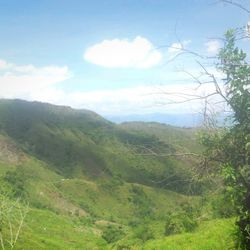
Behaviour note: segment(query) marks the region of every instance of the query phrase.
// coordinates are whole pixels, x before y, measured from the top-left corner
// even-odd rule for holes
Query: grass
[[[156,124],[136,124],[116,125],[109,122],[94,113],[86,111],[78,111],[65,107],[59,107],[51,105],[18,101],[0,101],[0,194],[9,201],[14,202],[20,195],[25,203],[29,203],[30,209],[16,246],[19,250],[62,249],[140,249],[203,250],[230,249],[233,245],[233,237],[231,233],[234,229],[233,220],[215,220],[204,222],[192,233],[185,233],[165,237],[165,225],[171,215],[175,220],[180,215],[189,219],[197,218],[205,214],[207,219],[213,218],[205,210],[211,210],[211,206],[203,205],[198,191],[193,195],[188,195],[188,183],[182,181],[191,179],[191,166],[195,160],[190,158],[164,158],[153,156],[143,157],[138,148],[152,147],[158,152],[198,151],[198,147],[194,139],[195,131],[191,130],[174,128],[168,126]],[[6,243],[8,238],[8,220],[3,230]]]
[[[29,213],[27,217],[26,224],[23,229],[18,242],[16,249],[21,249],[29,250],[37,249],[35,250],[46,249],[56,250],[63,249],[84,249],[88,250],[97,249],[107,249],[107,243],[102,238],[96,229],[92,227],[84,225],[85,224],[76,220],[78,219],[73,220],[73,218],[68,216],[58,215],[50,211],[46,210],[32,209]]]
[[[64,216],[61,214],[56,214],[48,210],[32,209],[29,213],[15,249],[20,249],[31,250],[35,249],[39,250],[46,249],[56,250],[65,249],[98,249],[102,250],[109,249],[157,250],[235,250],[235,235],[236,230],[234,222],[234,219],[219,219],[203,222],[200,225],[194,233],[184,233],[170,236],[163,238],[162,236],[157,239],[149,239],[141,237],[141,233],[149,235],[147,231],[138,229],[134,232],[135,229],[127,227],[123,228],[118,224],[111,224],[101,220],[99,224],[94,223],[86,218],[80,218],[69,216]],[[109,244],[100,236],[112,226],[114,232],[122,231],[122,239]],[[150,229],[153,233],[161,225],[153,222]]]
[[[236,228],[234,223],[234,219],[217,219],[219,220],[214,220],[202,223],[195,233],[185,233],[177,235],[170,236],[160,240],[153,240],[145,244],[142,249],[147,250],[225,250],[231,250],[235,249],[235,236]]]

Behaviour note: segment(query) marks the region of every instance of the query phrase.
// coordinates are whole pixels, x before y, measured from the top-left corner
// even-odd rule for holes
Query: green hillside
[[[90,180],[102,177],[117,177],[129,182],[134,182],[154,186],[165,178],[169,184],[174,179],[182,180],[182,186],[169,185],[168,189],[185,192],[189,184],[188,179],[191,179],[190,167],[193,159],[178,159],[169,157],[161,158],[156,155],[151,154],[149,150],[152,149],[158,154],[162,154],[175,153],[178,149],[174,143],[151,133],[130,131],[107,121],[93,112],[82,110],[76,110],[66,107],[61,107],[34,102],[30,103],[18,100],[13,101],[5,100],[0,102],[0,127],[2,132],[14,140],[23,151],[47,163],[56,172],[66,177],[77,177],[81,176]],[[186,150],[189,150],[187,143]],[[162,182],[162,187],[166,184]],[[147,157],[143,154],[148,153]]]
[[[130,122],[128,123],[121,123],[120,127],[128,131],[136,133],[145,133],[149,135],[155,136],[160,139],[164,142],[170,143],[172,145],[178,150],[182,152],[198,152],[200,151],[200,147],[197,142],[196,133],[197,135],[198,129],[196,128],[184,128],[174,127],[170,125],[163,124],[154,122]]]
[[[191,233],[191,243],[197,239],[204,241],[212,235],[196,236],[203,233],[202,225],[206,223],[213,228],[217,228],[224,238],[230,237],[229,233],[221,229],[224,224],[229,228],[232,223],[222,220],[221,224],[205,221],[220,217],[220,211],[214,210],[216,197],[212,200],[206,194],[210,185],[205,182],[192,178],[192,166],[197,162],[193,156],[183,157],[176,156],[180,152],[192,153],[199,152],[200,148],[195,140],[195,131],[191,129],[182,129],[159,124],[132,123],[116,125],[104,119],[95,113],[84,110],[75,110],[71,108],[18,100],[0,100],[0,200],[1,224],[2,248],[9,249],[17,234],[15,249],[111,249],[140,249],[145,245],[146,249],[162,249],[153,246],[164,246],[165,242],[171,241],[172,234],[183,234],[184,239]],[[29,207],[19,235],[18,230],[22,216]],[[167,158],[162,155],[172,155]]]

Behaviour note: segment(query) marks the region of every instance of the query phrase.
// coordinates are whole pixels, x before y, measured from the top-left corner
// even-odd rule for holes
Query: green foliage
[[[166,219],[165,230],[165,235],[167,236],[169,235],[182,233],[187,232],[192,232],[198,225],[197,217],[200,215],[200,211],[188,202],[183,202],[180,206],[181,210],[175,212],[168,215]]]
[[[172,190],[178,192],[187,193],[189,189],[192,174],[189,167],[193,164],[193,159],[183,159],[175,157],[169,158],[158,157],[157,153],[174,153],[180,146],[188,152],[190,144],[193,148],[196,142],[192,139],[195,131],[175,128],[165,126],[161,126],[161,133],[157,133],[158,129],[152,127],[151,131],[145,124],[145,128],[140,131],[132,129],[127,129],[123,126],[112,124],[91,111],[76,110],[66,107],[55,106],[36,102],[31,103],[19,100],[0,100],[0,123],[1,131],[18,144],[19,147],[28,154],[46,163],[54,171],[66,178],[78,177],[94,179],[106,177],[110,177],[110,181],[114,176],[122,181],[160,187]],[[148,153],[148,149],[154,149],[156,155],[151,154],[143,156]],[[201,189],[195,188],[192,193],[198,192]],[[176,179],[181,180],[176,183]],[[165,134],[164,138],[161,134]]]
[[[250,244],[250,187],[248,177],[248,173],[250,168],[249,155],[246,149],[249,142],[250,128],[250,94],[249,90],[250,82],[249,83],[250,75],[250,67],[246,60],[247,54],[235,46],[236,39],[234,30],[230,30],[225,34],[226,42],[224,47],[220,52],[219,56],[223,62],[220,68],[227,76],[226,84],[228,89],[227,94],[228,103],[231,107],[234,113],[233,115],[235,122],[235,124],[223,138],[222,149],[225,156],[225,160],[223,166],[223,172],[226,184],[231,194],[236,207],[240,216],[238,224],[241,230],[246,248],[249,248]]]
[[[238,224],[242,234],[243,242],[247,250],[249,249],[250,243],[250,198],[249,171],[250,167],[248,145],[250,138],[250,93],[249,89],[250,83],[250,67],[246,60],[247,55],[236,46],[236,34],[234,30],[229,30],[225,35],[225,44],[219,54],[220,63],[218,65],[218,69],[226,75],[225,84],[226,94],[219,92],[233,112],[233,116],[234,122],[232,126],[226,130],[222,131],[211,131],[202,138],[203,145],[206,146],[206,154],[209,160],[216,162],[220,162],[220,167],[216,169],[217,173],[220,172],[227,187],[228,194],[231,198],[234,205],[239,216]]]
[[[27,178],[21,168],[21,166],[14,171],[7,171],[4,176],[3,178],[10,186],[12,191],[12,195],[16,198],[20,198],[25,199],[27,196],[28,195],[25,187],[26,183],[26,178]]]
[[[165,228],[165,234],[166,236],[174,234],[178,234],[186,232],[190,232],[194,230],[198,223],[188,216],[184,215],[186,214],[173,213],[172,215],[167,218]]]
[[[113,243],[117,241],[123,237],[124,235],[124,233],[122,229],[121,228],[121,227],[111,225],[107,225],[109,226],[103,231],[102,236],[107,242],[108,243]]]
[[[135,215],[140,217],[145,218],[149,217],[152,213],[152,207],[151,209],[152,203],[150,199],[149,199],[147,195],[142,188],[142,187],[136,185],[132,185],[132,187],[130,191],[132,195],[129,197],[129,201],[133,203],[134,204],[136,208]]]
[[[147,242],[145,241],[151,240],[155,238],[154,233],[152,229],[153,228],[151,228],[145,224],[144,225],[140,225],[135,228],[134,233],[135,238],[137,238],[141,240],[143,241],[141,242]]]
[[[19,153],[18,161],[0,162],[0,187],[5,193],[9,200],[15,201],[17,196],[28,201],[31,207],[31,211],[28,215],[19,241],[15,249],[141,249],[151,241],[164,237],[166,222],[170,221],[175,228],[173,232],[191,232],[197,227],[197,218],[202,215],[199,206],[201,197],[196,195],[201,193],[204,187],[204,183],[193,183],[195,196],[188,196],[192,174],[191,167],[196,161],[191,157],[183,159],[174,157],[168,159],[154,155],[143,156],[138,148],[155,147],[157,153],[162,152],[169,153],[181,151],[188,152],[198,150],[195,140],[195,131],[170,127],[163,125],[140,125],[139,131],[110,123],[93,113],[85,111],[77,111],[64,107],[57,107],[53,105],[4,100],[0,102],[0,120],[2,136],[6,141],[11,140],[16,148],[10,156]],[[175,245],[172,249],[179,246]]]
[[[213,216],[213,217],[218,218],[230,218],[237,215],[236,210],[232,203],[231,194],[228,190],[225,190],[220,194],[210,198],[210,202],[212,206]]]

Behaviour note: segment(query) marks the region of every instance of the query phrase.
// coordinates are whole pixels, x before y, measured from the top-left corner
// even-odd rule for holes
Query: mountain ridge
[[[153,133],[124,129],[124,125],[117,125],[110,122],[95,113],[89,111],[85,112],[44,103],[15,100],[2,103],[0,100],[0,125],[3,131],[19,143],[23,149],[39,159],[45,161],[50,165],[55,167],[58,172],[66,174],[64,176],[73,176],[77,173],[86,177],[94,178],[102,175],[107,176],[121,176],[122,179],[139,182],[143,184],[152,185],[167,175],[168,170],[172,169],[171,172],[175,173],[174,165],[179,166],[183,173],[188,174],[187,161],[175,159],[161,159],[149,154],[146,162],[143,154],[153,149],[155,153],[174,153],[176,149],[172,142],[167,140],[162,140],[161,135],[157,136]],[[186,147],[185,151],[190,150]]]
[[[118,125],[108,121],[92,111],[83,112],[68,108],[36,102],[31,102],[16,100],[0,100],[0,198],[11,203],[20,202],[20,209],[30,203],[30,212],[26,221],[27,227],[23,228],[17,249],[109,249],[113,248],[120,249],[143,246],[145,241],[155,238],[164,237],[164,229],[169,218],[177,213],[179,218],[187,219],[187,225],[193,228],[196,224],[193,218],[193,213],[201,214],[203,208],[199,207],[202,201],[201,194],[209,187],[207,183],[193,178],[193,167],[197,162],[192,156],[186,157],[174,156],[179,152],[199,152],[195,138],[196,129],[177,128],[157,123],[129,123]],[[9,236],[8,222],[3,227],[3,233],[7,240]],[[16,207],[14,213],[16,219],[19,212]],[[186,226],[181,226],[182,230],[187,231]],[[169,157],[161,157],[164,152]]]

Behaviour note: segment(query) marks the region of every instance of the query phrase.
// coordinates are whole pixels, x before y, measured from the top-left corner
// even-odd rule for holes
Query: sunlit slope
[[[146,216],[158,218],[164,217],[168,213],[175,211],[180,204],[191,201],[198,204],[200,198],[196,197],[189,197],[169,190],[133,183],[129,183],[119,178],[104,178],[96,180],[89,180],[82,178],[66,178],[62,175],[53,171],[48,164],[31,156],[24,152],[8,137],[1,136],[0,143],[6,150],[5,154],[9,156],[0,158],[0,168],[1,192],[12,198],[19,197],[26,201],[33,207],[49,210],[53,212],[68,215],[76,215],[82,217],[91,217],[100,220],[115,221],[127,225],[137,219],[141,220]],[[10,155],[13,159],[9,160]]]
[[[15,249],[127,249],[169,249],[165,246],[171,246],[174,250],[183,245],[184,249],[204,249],[223,247],[226,238],[229,242],[233,242],[229,230],[234,227],[230,221],[213,221],[204,223],[203,219],[207,220],[212,218],[213,214],[200,195],[205,183],[191,183],[193,158],[174,157],[181,151],[186,152],[193,152],[198,151],[194,137],[195,131],[170,127],[159,124],[149,124],[145,123],[116,125],[89,111],[78,111],[70,108],[38,103],[33,103],[17,100],[1,100],[0,108],[0,198],[8,203],[13,204],[20,199],[23,207],[29,204],[30,210],[26,218]],[[200,226],[190,233],[165,237],[166,220],[174,214],[184,216],[187,208],[197,214],[197,221]],[[2,230],[6,244],[10,233],[9,228],[5,226]],[[168,154],[173,156],[163,158],[160,154]],[[150,148],[155,154],[148,154]],[[14,209],[14,213],[18,214],[18,210]],[[222,243],[217,242],[219,237]]]
[[[24,205],[28,203],[31,210],[28,213],[17,244],[16,249],[110,249],[111,245],[101,236],[109,229],[110,225],[118,229],[122,232],[121,237],[138,237],[135,228],[143,226],[147,220],[147,224],[155,227],[155,238],[164,233],[164,221],[166,216],[178,210],[181,204],[192,201],[192,203],[198,205],[199,201],[199,197],[190,197],[170,191],[151,187],[139,184],[128,183],[116,178],[105,178],[91,181],[83,178],[67,178],[53,171],[46,162],[39,160],[23,151],[12,139],[3,134],[0,139],[1,149],[0,170],[1,194],[4,194],[9,201],[14,203],[17,198],[21,198]],[[10,237],[8,229],[4,228],[3,233],[6,238]],[[115,241],[120,240],[119,236]]]
[[[225,250],[233,250],[237,249],[235,244],[236,234],[236,227],[233,219],[222,219],[218,220],[214,220],[207,222],[202,223],[198,229],[193,233],[187,233],[176,235],[170,236],[160,240],[154,240],[150,241],[142,248],[138,247],[138,249],[151,250],[184,250],[182,249],[189,250]]]
[[[138,134],[145,133],[149,135],[153,135],[160,139],[161,141],[170,143],[177,150],[180,152],[200,152],[200,146],[197,141],[197,137],[199,130],[198,128],[187,128],[175,127],[170,125],[153,122],[127,122],[119,125],[119,127],[125,129],[126,131],[130,131],[130,133],[136,133]]]
[[[163,187],[176,191],[185,192],[186,186],[190,184],[188,180],[191,179],[191,167],[193,163],[193,158],[184,159],[180,157],[160,157],[147,151],[150,148],[155,152],[159,154],[173,154],[179,151],[179,147],[183,147],[181,142],[176,141],[172,138],[168,140],[167,134],[164,138],[157,134],[157,129],[154,131],[147,131],[147,126],[139,132],[132,129],[125,128],[110,122],[93,112],[84,110],[76,110],[66,107],[52,105],[35,102],[29,102],[18,100],[0,100],[0,123],[1,133],[5,134],[11,138],[27,153],[46,163],[54,171],[62,175],[66,178],[81,177],[91,180],[101,178],[117,177],[126,181],[140,183],[145,185]],[[189,150],[190,139],[190,132],[185,132],[182,136],[183,140],[186,140],[185,147],[185,151]],[[166,132],[171,137],[175,132],[177,140],[179,135],[174,128]],[[178,179],[183,185],[178,185],[172,184],[174,179]],[[195,143],[191,144],[193,150]]]

